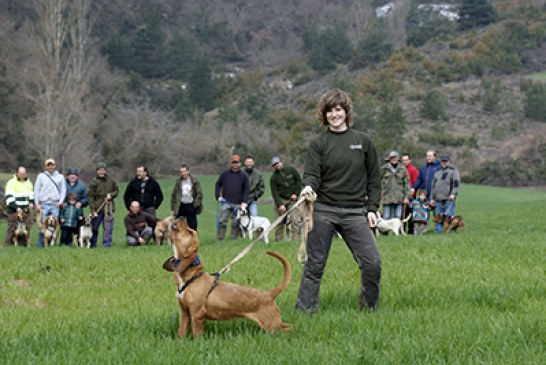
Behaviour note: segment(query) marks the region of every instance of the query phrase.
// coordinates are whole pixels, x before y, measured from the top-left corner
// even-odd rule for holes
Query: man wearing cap
[[[431,205],[435,207],[435,214],[441,213],[442,214],[451,216],[455,215],[455,201],[459,192],[460,182],[460,176],[458,171],[450,165],[450,155],[442,155],[440,159],[441,161],[441,169],[435,173],[432,183],[431,201]],[[436,233],[443,233],[443,225],[436,223]]]
[[[261,172],[254,167],[255,162],[255,158],[251,155],[247,155],[244,162],[245,166],[244,172],[245,171],[249,177],[249,181],[250,187],[249,192],[248,211],[250,216],[257,216],[258,213],[257,208],[257,200],[263,196],[265,188],[264,181],[263,177]]]
[[[46,170],[38,175],[35,184],[34,196],[36,211],[41,214],[42,223],[44,223],[47,216],[51,215],[57,218],[59,215],[59,211],[65,200],[66,194],[66,184],[63,175],[56,171],[56,165],[54,160],[50,158],[45,161]],[[43,236],[41,232],[39,232],[38,247],[43,247]]]
[[[69,196],[72,192],[75,196],[76,201],[75,206],[76,209],[81,209],[83,214],[83,210],[88,204],[88,189],[87,185],[79,180],[79,171],[75,168],[68,168],[66,175],[66,191],[65,208],[69,202]],[[82,220],[77,220],[75,230],[76,235],[79,239],[79,229],[82,223]]]
[[[94,218],[92,227],[93,235],[91,242],[91,247],[96,247],[98,239],[98,234],[101,223],[103,224],[103,247],[110,247],[112,244],[112,236],[114,224],[114,216],[115,208],[114,199],[118,196],[119,190],[116,182],[107,175],[106,164],[101,162],[96,165],[96,176],[90,184],[88,195],[91,212]]]
[[[26,168],[22,167],[19,167],[16,174],[7,182],[5,189],[5,199],[8,217],[6,234],[4,242],[4,246],[12,245],[12,239],[17,226],[17,216],[20,211],[23,211],[26,215],[26,219],[25,223],[29,229],[33,218],[34,198],[33,184],[27,176]]]
[[[275,206],[275,218],[283,215],[298,198],[302,188],[301,176],[296,169],[290,166],[284,166],[283,162],[280,157],[276,156],[271,159],[271,164],[274,169],[274,171],[270,178],[271,193]],[[286,218],[275,228],[275,241],[283,241],[283,234],[286,224]],[[287,238],[289,238],[289,233],[287,230]]]
[[[399,163],[399,154],[395,151],[391,151],[389,155],[389,161],[381,167],[382,185],[383,218],[387,220],[393,218],[402,219],[403,211],[403,206],[409,204],[410,186],[409,176],[405,166]]]
[[[70,193],[74,193],[76,197],[76,207],[82,209],[88,205],[88,189],[87,185],[79,180],[79,171],[75,168],[68,168],[66,175],[66,197],[65,203],[69,202],[68,201],[68,196]]]
[[[220,215],[218,223],[217,240],[223,240],[226,232],[227,222],[231,215],[231,239],[237,239],[240,232],[236,215],[237,210],[241,207],[247,207],[249,192],[249,179],[247,174],[241,170],[241,157],[235,153],[230,160],[230,168],[221,173],[215,185],[215,195],[216,199],[221,205]]]

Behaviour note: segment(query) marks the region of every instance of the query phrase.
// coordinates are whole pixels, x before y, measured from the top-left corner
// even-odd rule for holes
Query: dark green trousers
[[[304,266],[296,304],[296,308],[308,312],[317,312],[319,305],[319,293],[322,278],[335,231],[339,232],[350,250],[361,271],[360,306],[365,309],[376,309],[379,305],[380,282],[381,272],[381,261],[375,238],[370,230],[364,208],[345,208],[323,204],[316,202],[313,216],[313,228],[308,237],[307,248],[308,260]],[[337,290],[334,284],[329,290]]]

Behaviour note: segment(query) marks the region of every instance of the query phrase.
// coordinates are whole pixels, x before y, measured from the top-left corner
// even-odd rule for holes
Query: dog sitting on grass
[[[157,222],[154,230],[155,240],[156,245],[160,246],[165,239],[168,246],[172,245],[169,236],[170,227],[174,220],[174,216],[170,215],[168,217],[162,220]]]
[[[460,232],[464,232],[464,220],[462,216],[457,215],[453,216],[440,213],[436,213],[434,217],[434,222],[443,226],[444,233],[450,233],[451,231],[455,231],[460,230]]]
[[[27,214],[21,210],[17,212],[17,219],[16,228],[13,235],[12,240],[14,246],[18,246],[20,239],[24,239],[27,247],[30,247],[30,236],[29,227],[27,227]]]
[[[171,227],[170,236],[173,246],[174,256],[166,260],[163,265],[164,269],[173,273],[174,281],[177,287],[176,297],[179,308],[179,325],[178,334],[180,338],[184,338],[191,322],[193,338],[199,337],[203,332],[205,320],[226,320],[245,317],[254,321],[267,332],[286,331],[292,327],[288,324],[282,322],[280,310],[274,299],[287,287],[291,277],[290,265],[284,256],[267,250],[268,254],[278,259],[284,266],[284,278],[276,288],[268,291],[263,291],[230,283],[219,281],[217,276],[211,275],[203,271],[204,267],[200,261],[198,255],[199,240],[196,231],[188,227],[185,220],[181,219],[174,222]]]

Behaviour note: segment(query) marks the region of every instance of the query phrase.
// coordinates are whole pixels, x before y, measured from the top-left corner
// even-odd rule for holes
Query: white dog
[[[78,242],[80,247],[85,247],[90,248],[91,246],[91,240],[93,236],[92,227],[92,220],[91,216],[86,216],[83,223],[80,227],[79,234],[79,242]]]
[[[246,232],[248,232],[249,237],[252,241],[253,237],[253,232],[257,232],[261,230],[265,231],[268,230],[271,225],[271,223],[269,219],[265,217],[261,217],[257,216],[254,217],[249,215],[247,208],[239,208],[237,211],[237,218],[239,222],[239,226],[241,230],[243,238],[247,237],[246,236]],[[263,238],[265,243],[269,243],[268,234],[264,234]]]
[[[376,213],[378,218],[377,219],[376,228],[375,232],[377,237],[381,233],[387,234],[390,230],[396,235],[401,234],[405,236],[406,234],[403,228],[403,223],[407,222],[410,219],[411,215],[408,215],[406,219],[403,220],[396,218],[386,220],[381,217],[380,213]]]

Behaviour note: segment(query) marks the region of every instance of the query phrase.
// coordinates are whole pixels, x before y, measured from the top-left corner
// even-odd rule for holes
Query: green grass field
[[[162,262],[173,253],[171,248],[154,246],[127,248],[121,221],[126,210],[118,204],[114,248],[89,250],[63,247],[46,249],[11,247],[0,250],[0,363],[5,364],[271,364],[399,364],[416,363],[439,364],[543,364],[546,357],[546,228],[545,220],[546,192],[527,189],[511,189],[464,185],[456,211],[465,217],[465,233],[416,237],[381,236],[378,243],[383,263],[381,309],[373,314],[358,312],[359,271],[348,250],[340,239],[335,240],[321,288],[321,308],[315,316],[302,314],[293,310],[302,268],[296,261],[297,242],[259,244],[221,279],[257,288],[269,289],[277,285],[282,275],[282,265],[264,253],[267,247],[284,254],[292,264],[293,278],[288,288],[277,298],[285,321],[294,325],[292,332],[279,335],[266,334],[250,321],[207,322],[203,338],[198,341],[177,339],[177,311],[171,274],[161,269]],[[213,272],[222,268],[249,243],[245,240],[214,242],[216,205],[213,198],[214,177],[202,177],[206,197],[204,213],[199,217],[200,255],[208,271]],[[272,205],[261,205],[259,214],[273,217]],[[166,195],[170,195],[173,180],[163,180]],[[160,216],[168,214],[168,203],[163,204]],[[6,224],[2,221],[0,237],[4,234]]]

